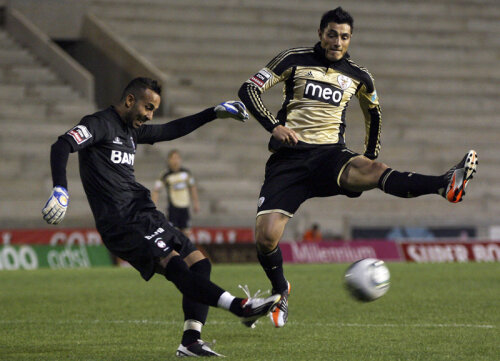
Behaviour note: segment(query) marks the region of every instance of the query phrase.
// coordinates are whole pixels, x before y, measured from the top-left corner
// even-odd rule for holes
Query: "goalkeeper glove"
[[[240,121],[245,122],[249,117],[244,104],[239,101],[226,101],[214,107],[214,109],[218,118],[226,118],[230,117],[236,119]]]
[[[50,224],[57,224],[61,222],[65,215],[69,201],[69,197],[68,192],[65,188],[60,186],[53,187],[53,189],[50,197],[44,207],[42,211],[43,217],[46,222]]]

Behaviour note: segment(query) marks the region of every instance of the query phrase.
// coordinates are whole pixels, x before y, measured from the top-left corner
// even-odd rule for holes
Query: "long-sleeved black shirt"
[[[144,125],[137,129],[127,126],[113,107],[109,108],[84,117],[76,126],[61,136],[51,149],[51,166],[54,186],[67,186],[66,175],[66,166],[69,153],[78,151],[80,176],[92,211],[96,221],[96,225],[101,234],[113,234],[119,232],[119,228],[129,223],[133,223],[134,218],[139,211],[156,208],[151,199],[149,190],[136,181],[134,173],[134,163],[137,144],[152,144],[156,142],[172,140],[183,136],[217,117],[213,107],[196,114],[159,125]]]

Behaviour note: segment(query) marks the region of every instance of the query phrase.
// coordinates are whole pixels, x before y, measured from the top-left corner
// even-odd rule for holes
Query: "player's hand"
[[[299,141],[297,136],[295,132],[292,130],[282,125],[277,125],[272,131],[272,136],[283,143],[291,145],[296,145]]]
[[[245,122],[249,117],[245,106],[242,102],[238,101],[234,101],[226,101],[218,105],[214,108],[218,118],[228,118],[230,117],[240,121]]]
[[[50,197],[44,207],[42,211],[43,217],[46,222],[50,224],[57,224],[61,222],[65,215],[69,201],[69,197],[68,192],[65,188],[60,186],[53,187],[53,189]]]

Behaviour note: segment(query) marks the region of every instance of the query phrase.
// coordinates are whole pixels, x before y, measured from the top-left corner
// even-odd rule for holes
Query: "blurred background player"
[[[165,186],[167,197],[167,218],[172,224],[183,232],[189,239],[191,235],[190,224],[190,209],[191,204],[194,214],[198,213],[200,208],[197,188],[195,180],[190,171],[182,166],[182,159],[178,150],[174,149],[169,152],[167,156],[167,170],[164,171],[156,182],[151,196],[154,203],[158,206],[159,195]]]
[[[276,327],[284,327],[288,317],[288,298],[290,286],[283,273],[283,261],[279,244],[287,223],[303,202],[310,198],[332,196],[341,194],[350,197],[359,197],[363,191],[378,188],[386,193],[403,198],[411,198],[426,194],[437,194],[454,203],[462,200],[468,183],[476,169],[478,155],[471,149],[458,164],[442,175],[430,176],[409,172],[400,172],[390,168],[383,163],[374,161],[379,156],[381,128],[381,110],[372,75],[368,71],[351,60],[347,52],[353,32],[353,17],[339,6],[323,15],[317,32],[319,40],[313,47],[295,48],[283,51],[241,86],[239,96],[250,112],[271,135],[269,149],[273,152],[266,164],[265,179],[259,197],[255,231],[258,258],[273,286],[273,292],[282,293],[282,300],[270,317]],[[358,154],[346,147],[344,134],[346,126],[346,107],[353,96],[357,97],[365,118],[366,137],[364,155]],[[284,102],[276,117],[264,105],[261,94],[280,82],[284,82]]]
[[[185,235],[170,225],[163,214],[157,210],[151,199],[149,190],[135,181],[134,164],[137,145],[172,140],[183,136],[217,118],[233,118],[244,122],[248,117],[245,108],[240,102],[231,101],[222,103],[196,114],[158,125],[146,125],[160,105],[161,97],[161,87],[156,81],[149,78],[135,78],[125,88],[118,104],[82,118],[78,125],[59,137],[52,146],[50,158],[54,190],[41,213],[48,224],[58,224],[64,219],[69,200],[66,172],[69,153],[78,152],[80,177],[100,234],[105,245],[112,254],[125,260],[140,272],[146,282],[156,273],[163,275],[177,287],[183,295],[182,305],[185,319],[182,341],[175,353],[179,356],[222,356],[210,348],[208,344],[201,340],[201,331],[207,317],[209,306],[221,307],[240,317],[246,326],[252,327],[258,317],[268,313],[280,299],[281,295],[274,295],[267,298],[250,297],[246,288],[247,299],[236,298],[210,281],[211,264]]]
[[[323,239],[319,224],[317,223],[313,223],[310,228],[305,231],[302,238],[302,241],[306,243],[319,242]]]

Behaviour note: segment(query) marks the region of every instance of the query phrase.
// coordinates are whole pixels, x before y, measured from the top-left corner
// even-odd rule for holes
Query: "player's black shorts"
[[[168,216],[168,220],[176,227],[180,229],[183,229],[190,228],[190,217],[189,208],[180,208],[170,205],[169,205],[167,210]]]
[[[162,213],[156,210],[148,210],[135,215],[131,221],[114,231],[112,236],[102,235],[103,241],[110,252],[128,262],[141,273],[141,276],[147,281],[154,275],[155,269],[155,264],[158,259],[166,256],[173,250],[177,251],[183,259],[197,249],[195,246],[182,232],[171,226]]]
[[[347,164],[355,157],[360,155],[343,146],[337,145],[321,146],[310,149],[294,149],[284,148],[271,155],[266,164],[265,179],[259,197],[257,215],[268,213],[279,212],[291,217],[305,200],[315,197],[326,197],[341,194],[350,197],[359,197],[362,192],[352,192],[341,188],[339,184],[342,172]]]

